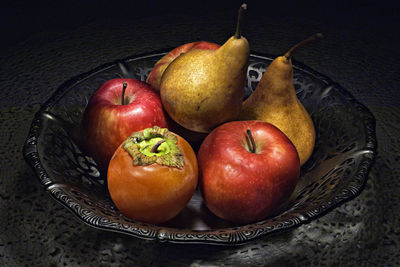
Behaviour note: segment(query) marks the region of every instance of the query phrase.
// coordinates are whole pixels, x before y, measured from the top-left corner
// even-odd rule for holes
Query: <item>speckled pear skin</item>
[[[240,113],[243,97],[250,51],[248,41],[242,36],[238,38],[232,36],[218,50],[192,50],[177,57],[166,69],[161,79],[160,93],[163,105],[165,109],[174,121],[189,130],[206,133],[209,132],[218,125],[228,121],[236,120]]]
[[[298,152],[300,160],[302,166],[309,158],[313,151],[315,143],[315,130],[313,122],[310,116],[304,107],[298,99],[295,90],[293,80],[293,67],[290,59],[284,56],[280,56],[275,59],[268,67],[253,93],[243,102],[242,109],[240,116],[240,120],[260,120],[268,122],[274,125],[286,134],[295,146]]]

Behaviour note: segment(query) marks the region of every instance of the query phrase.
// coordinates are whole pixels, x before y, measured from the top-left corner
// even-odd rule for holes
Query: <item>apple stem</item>
[[[290,59],[291,58],[294,51],[299,47],[314,41],[318,39],[324,38],[322,37],[324,36],[320,33],[317,33],[300,42],[293,46],[284,56],[285,57],[288,59]]]
[[[151,148],[150,152],[153,153],[157,153],[158,147],[167,140],[165,139],[163,139],[159,141]]]
[[[246,10],[247,10],[247,5],[248,4],[244,3],[240,6],[238,13],[238,17],[237,22],[235,35],[233,36],[237,39],[240,39],[241,37],[241,26],[243,19],[243,11]]]
[[[250,141],[250,151],[251,153],[255,153],[256,151],[256,145],[250,129],[247,129],[246,132],[248,137]]]
[[[127,82],[124,81],[123,84],[122,91],[121,104],[124,105],[125,105],[125,91],[127,87]]]

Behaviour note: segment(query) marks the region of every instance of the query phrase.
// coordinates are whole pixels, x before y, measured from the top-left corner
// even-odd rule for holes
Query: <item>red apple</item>
[[[83,116],[82,126],[83,132],[83,138],[87,152],[94,159],[101,171],[106,171],[111,157],[120,144],[134,132],[155,126],[166,128],[167,124],[166,115],[163,109],[159,94],[147,83],[134,79],[122,79],[118,78],[107,81],[96,90],[90,99]]]
[[[238,223],[250,223],[258,221],[274,214],[290,197],[297,183],[300,173],[300,163],[298,154],[295,147],[285,134],[276,127],[266,122],[258,121],[232,121],[224,124],[216,128],[205,138],[198,152],[198,161],[200,173],[199,180],[199,187],[206,205],[211,212],[223,219]]]
[[[193,42],[181,45],[174,49],[169,52],[164,56],[155,64],[146,81],[148,83],[154,87],[159,92],[159,87],[162,75],[170,63],[181,54],[186,52],[192,49],[204,49],[215,50],[221,47],[217,44],[204,41],[199,41],[197,42]]]

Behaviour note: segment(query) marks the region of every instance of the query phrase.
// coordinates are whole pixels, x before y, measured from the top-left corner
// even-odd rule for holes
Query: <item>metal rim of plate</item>
[[[46,141],[43,136],[43,131],[47,126],[43,115],[49,111],[75,86],[90,76],[95,76],[103,71],[126,62],[133,65],[140,60],[158,59],[171,49],[167,49],[147,54],[129,57],[102,65],[90,71],[77,76],[67,81],[59,87],[34,116],[23,150],[24,158],[34,170],[38,179],[51,196],[75,214],[80,220],[93,227],[105,230],[114,231],[134,236],[139,238],[164,242],[196,244],[239,245],[281,231],[293,228],[315,219],[345,202],[349,201],[358,195],[365,185],[370,168],[374,161],[377,147],[375,124],[375,119],[371,112],[362,104],[357,101],[349,92],[323,75],[301,63],[293,61],[294,71],[319,82],[322,86],[318,96],[319,101],[331,98],[328,102],[320,105],[322,110],[333,101],[343,102],[339,109],[345,110],[342,116],[349,115],[344,113],[350,112],[356,123],[360,123],[358,127],[353,127],[361,137],[347,148],[343,148],[343,154],[330,157],[316,153],[322,163],[331,162],[329,171],[325,172],[322,178],[317,177],[317,181],[310,183],[299,189],[300,200],[296,199],[288,206],[289,208],[276,216],[256,223],[245,225],[234,225],[225,228],[204,230],[200,231],[162,226],[151,225],[130,220],[120,215],[110,201],[101,205],[92,202],[90,196],[80,193],[79,185],[73,190],[58,181],[54,170],[51,169],[55,162],[49,162],[43,154],[42,144]],[[255,65],[263,62],[264,66],[273,60],[273,56],[257,53],[251,53],[251,59]],[[318,160],[314,160],[314,166],[302,166],[302,176],[307,176],[310,172],[318,173]],[[262,73],[262,69],[256,69],[255,79],[249,71],[247,86],[251,86],[250,82],[256,83]],[[324,194],[310,198],[307,194],[312,195],[317,190],[329,190],[330,186],[336,190],[333,194]],[[95,165],[89,162],[85,162],[88,171],[92,172]],[[316,118],[319,124],[324,125],[324,118],[320,119]],[[323,112],[335,112],[336,106]],[[346,176],[346,181],[343,186],[340,179]],[[82,187],[88,187],[94,181],[90,181]],[[335,164],[334,160],[342,160],[339,165]],[[353,148],[361,142],[362,148]],[[103,192],[99,192],[95,190],[95,194],[102,196]],[[101,186],[95,181],[98,187],[105,187],[104,182]],[[329,180],[330,175],[335,175],[334,179]],[[350,155],[354,158],[348,158],[342,155]],[[345,164],[344,170],[341,170],[341,164]],[[311,87],[309,94],[313,94]],[[336,95],[332,96],[333,91]]]

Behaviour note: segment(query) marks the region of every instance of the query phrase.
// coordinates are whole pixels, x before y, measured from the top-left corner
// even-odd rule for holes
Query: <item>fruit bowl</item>
[[[166,52],[160,51],[148,55],[134,56],[106,64],[69,80],[60,86],[35,115],[28,135],[24,145],[24,157],[34,170],[44,188],[59,202],[71,211],[82,221],[89,225],[100,229],[114,231],[145,239],[179,243],[199,243],[229,245],[243,244],[252,240],[295,227],[313,220],[358,195],[365,185],[368,173],[376,154],[376,145],[375,120],[372,114],[347,91],[323,75],[294,60],[294,81],[297,95],[313,119],[317,135],[315,149],[310,159],[302,166],[300,180],[288,204],[277,215],[252,224],[238,225],[219,219],[208,211],[198,191],[179,215],[167,223],[160,225],[154,225],[137,222],[126,218],[115,208],[108,193],[104,174],[101,174],[93,160],[81,150],[78,139],[83,112],[91,95],[101,84],[113,78],[129,76],[144,81],[154,65]],[[245,93],[245,98],[252,93],[266,68],[274,57],[255,53],[250,56]],[[195,151],[199,144],[193,144]]]

